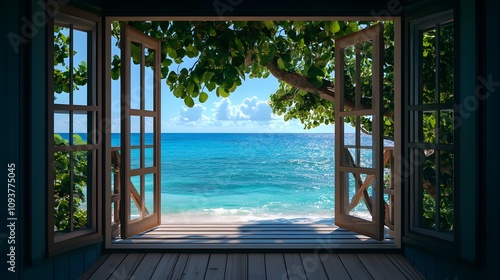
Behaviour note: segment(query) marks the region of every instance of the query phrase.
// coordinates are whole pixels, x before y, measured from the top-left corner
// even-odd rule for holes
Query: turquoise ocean
[[[334,134],[293,133],[279,134],[275,133],[263,134],[241,133],[162,133],[161,138],[161,210],[163,223],[187,221],[224,222],[231,221],[314,222],[334,220]],[[148,208],[152,208],[152,177],[146,177],[145,201]],[[120,145],[120,134],[113,132],[111,145],[115,147]],[[132,167],[138,166],[139,160],[138,152],[132,151]],[[131,134],[131,145],[140,144],[140,134]],[[153,152],[145,154],[145,162],[152,162]],[[146,134],[146,142],[152,142],[152,134]],[[363,160],[370,161],[371,154],[362,155]],[[366,211],[362,204],[355,210]],[[138,177],[133,183],[139,184]]]

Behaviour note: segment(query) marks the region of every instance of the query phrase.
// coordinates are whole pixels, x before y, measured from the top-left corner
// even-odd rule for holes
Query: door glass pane
[[[131,176],[130,179],[131,187],[130,200],[131,198],[130,205],[131,209],[130,210],[130,220],[135,220],[141,218],[140,203],[141,205],[142,198],[140,197],[141,191],[141,180],[140,176]]]
[[[155,54],[154,49],[144,48],[144,52],[146,63],[144,80],[145,84],[144,83],[145,97],[145,110],[152,111],[154,110],[154,71]]]
[[[152,134],[154,131],[155,126],[154,117],[144,117],[144,125],[145,125],[144,129],[145,133],[150,134]],[[149,143],[153,144],[150,142],[149,142]],[[146,145],[146,142],[145,143]]]
[[[454,79],[455,81],[454,72],[454,29],[453,22],[449,24],[441,27],[439,40],[440,54],[439,61],[440,65],[439,76],[440,102],[446,104],[453,104],[454,100]]]
[[[154,152],[154,148],[147,148],[145,149],[144,150],[145,163],[144,166],[145,168],[152,167],[154,167],[154,156],[155,158]]]
[[[69,138],[70,138],[69,134],[70,130],[69,117],[69,112],[65,113],[55,113],[54,116],[54,145],[56,146],[69,145]]]
[[[87,132],[89,128],[88,125],[89,125],[88,118],[87,114],[74,114],[73,117],[73,144],[76,145],[86,145],[87,143]]]
[[[372,56],[373,48],[371,41],[365,41],[359,45],[359,50],[358,52],[360,65],[360,69],[359,80],[360,78],[359,90],[361,95],[360,100],[362,107],[369,109],[373,108],[372,97],[373,84],[372,80],[374,76],[373,71],[373,60]]]
[[[444,144],[453,144],[454,142],[454,128],[455,124],[454,121],[454,110],[442,110],[438,113],[440,114],[439,123],[439,143]]]
[[[54,231],[59,232],[70,231],[70,190],[71,188],[70,169],[71,152],[54,152],[54,159],[53,167],[54,177],[54,206]]]
[[[92,168],[92,153],[87,151],[77,151],[73,153],[74,157],[73,175],[73,208],[74,206],[73,221],[75,230],[80,229],[87,228],[89,224],[89,211],[91,208],[91,192]]]
[[[54,27],[54,97],[54,104],[63,104],[67,105],[70,104],[69,93],[69,66],[70,34],[70,28],[56,25]]]
[[[146,214],[147,216],[147,213],[152,214],[154,213],[154,205],[155,207],[154,195],[155,175],[150,173],[145,175],[145,206],[147,210]]]
[[[422,128],[421,132],[423,137],[423,142],[426,143],[435,144],[436,142],[436,112],[434,111],[427,111],[422,113]]]
[[[436,94],[436,31],[434,27],[432,29],[421,32],[421,38],[420,36],[421,44],[421,100],[422,104],[432,104],[436,102],[435,96]]]
[[[141,133],[140,135],[141,127],[141,117],[137,116],[130,116],[130,144],[132,147],[135,146],[139,146],[141,143]]]
[[[355,99],[356,87],[356,73],[355,69],[356,59],[356,50],[354,46],[348,46],[343,49],[344,51],[344,86],[343,99],[353,100]],[[343,111],[351,111],[355,109],[350,106],[345,106],[345,103],[343,108],[340,109]]]
[[[155,125],[154,122],[154,118],[152,117],[144,117],[145,121],[145,127],[144,144],[147,145],[154,145],[154,138],[155,134],[154,133],[153,134]]]
[[[348,188],[349,197],[346,212],[349,215],[369,221],[372,221],[372,217],[367,204],[371,203],[372,192],[372,188],[371,183],[373,178],[366,174],[354,173],[356,174],[350,173],[347,177],[349,181],[347,182],[349,189]]]
[[[427,149],[420,152],[425,155],[422,167],[421,166],[422,182],[422,192],[421,203],[422,207],[421,220],[421,227],[428,228],[436,228],[436,197],[437,193],[436,178],[436,171],[437,165],[435,151],[434,149]]]
[[[344,153],[340,156],[342,156],[342,165],[348,167],[359,167],[358,154],[359,149],[357,148],[345,148],[340,152]]]
[[[89,33],[85,31],[82,31],[74,29],[73,32],[73,98],[73,105],[93,105],[93,97],[89,94],[88,85],[88,47]]]
[[[130,149],[130,169],[133,170],[141,168],[141,149],[139,148],[135,149]]]
[[[375,151],[372,149],[360,149],[360,162],[359,167],[368,168],[375,168],[374,161]]]
[[[130,109],[141,109],[141,56],[142,58],[141,48],[142,44],[134,42],[131,42],[131,55],[130,62],[131,66],[130,73]]]
[[[454,224],[454,153],[447,151],[440,151],[440,169],[439,173],[440,203],[440,221],[439,230],[444,231],[452,231]]]

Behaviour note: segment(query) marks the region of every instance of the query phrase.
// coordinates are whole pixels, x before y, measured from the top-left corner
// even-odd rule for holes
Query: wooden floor
[[[109,279],[179,279],[194,280],[198,279],[221,280],[237,280],[254,279],[258,280],[305,279],[317,280],[328,279],[398,279],[423,279],[421,275],[414,269],[402,255],[396,254],[371,254],[367,253],[359,254],[294,253],[181,253],[115,253],[102,256],[80,279],[94,279],[98,280]]]
[[[332,225],[320,224],[244,224],[166,224],[127,239],[118,238],[112,241],[111,248],[120,249],[248,249],[359,249],[360,245],[364,249],[393,249],[397,248],[392,237],[387,234],[385,240],[379,241]]]

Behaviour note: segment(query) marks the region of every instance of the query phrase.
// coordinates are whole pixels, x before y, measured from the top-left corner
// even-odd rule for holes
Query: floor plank
[[[228,254],[227,259],[225,279],[239,279],[244,280],[248,279],[248,258],[247,254],[241,253],[236,253],[232,254]]]
[[[407,279],[412,279],[417,280],[424,279],[422,275],[409,263],[407,259],[405,259],[403,255],[399,254],[386,254],[386,255],[399,270],[404,274]]]
[[[169,279],[176,280],[183,279],[183,275],[184,269],[186,265],[187,261],[189,257],[189,254],[183,254],[180,254],[174,267],[172,277]]]
[[[131,279],[150,279],[158,266],[163,254],[159,253],[149,253],[144,256],[144,257],[139,265],[132,275]]]
[[[208,254],[190,254],[183,272],[182,279],[195,280],[203,280],[205,277],[206,272],[210,255]]]
[[[348,272],[352,280],[353,279],[373,279],[369,273],[355,254],[338,254],[338,255],[344,266]]]
[[[268,253],[270,254],[265,254],[266,274],[266,278],[270,280],[277,279],[287,279],[287,275],[286,266],[283,255],[282,253]]]
[[[395,265],[388,259],[386,255],[382,254],[356,254],[365,267],[369,272],[373,278],[377,280],[380,279],[386,279],[388,280],[393,279],[395,280],[400,279],[404,279],[405,277]]]
[[[306,279],[306,273],[305,273],[303,264],[301,258],[299,254],[291,253],[284,253],[284,256],[287,274],[289,279]]]
[[[141,262],[145,255],[144,253],[129,253],[112,274],[112,278],[123,279],[130,279],[132,275]]]
[[[318,255],[323,265],[323,267],[329,279],[350,279],[349,273],[347,271],[337,254],[329,254],[323,253]]]
[[[96,272],[105,261],[110,255],[111,254],[103,254],[92,266],[79,277],[79,280],[82,280],[89,279],[94,272]]]
[[[266,272],[265,257],[263,253],[251,253],[253,254],[248,254],[248,280],[261,280],[266,279]]]
[[[158,265],[151,278],[151,279],[156,280],[160,280],[171,279],[171,278],[173,274],[173,270],[176,264],[180,254],[164,253],[162,257],[158,264]]]
[[[388,235],[384,240],[380,241],[331,225],[321,224],[254,224],[250,223],[244,224],[165,224],[134,236],[125,240],[119,238],[112,240],[112,247],[123,249],[130,244],[137,247],[142,245],[146,248],[173,249],[190,248],[225,249],[234,245],[239,249],[269,249],[271,244],[273,249],[298,249],[315,248],[320,239],[324,248],[356,248],[361,244],[367,248],[389,249],[395,248],[394,239]]]
[[[99,280],[106,279],[111,276],[116,269],[119,265],[124,259],[127,255],[126,253],[118,253],[114,254],[111,254],[103,263],[99,268],[89,279],[94,280]]]
[[[304,270],[307,276],[307,279],[324,280],[328,280],[328,278],[324,269],[322,263],[317,254],[309,253],[303,253],[299,255],[301,257],[304,268]]]
[[[227,254],[211,254],[210,257],[205,277],[206,280],[224,280],[227,258]]]
[[[280,253],[190,253],[175,254],[171,253],[128,253],[115,253],[103,256],[87,271],[79,279],[90,279],[183,279],[192,280],[201,279],[214,280],[235,279],[239,280],[290,279],[310,279],[314,280],[331,279],[409,279],[421,280],[423,278],[413,266],[400,254],[387,254],[361,253],[355,254],[343,253],[339,254],[317,253],[287,253]]]

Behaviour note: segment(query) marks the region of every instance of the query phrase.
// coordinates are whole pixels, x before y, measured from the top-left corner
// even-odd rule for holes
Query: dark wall
[[[25,222],[24,201],[26,190],[26,162],[23,157],[24,153],[21,148],[24,135],[24,125],[23,107],[24,97],[21,93],[26,89],[21,78],[24,74],[26,69],[23,65],[27,49],[19,22],[21,12],[25,7],[24,3],[12,2],[2,2],[2,22],[0,26],[2,42],[0,56],[1,61],[0,74],[0,116],[2,120],[2,131],[0,139],[0,159],[2,184],[0,190],[0,219],[1,223],[0,230],[0,279],[15,279],[19,277],[19,272],[22,266],[25,246],[24,237]],[[8,188],[11,192],[8,197]],[[16,272],[10,272],[9,268]]]
[[[384,0],[370,0],[348,1],[337,0],[327,1],[316,0],[304,1],[297,1],[277,0],[273,1],[261,0],[222,0],[204,1],[200,0],[196,1],[191,0],[185,1],[161,1],[148,0],[142,1],[139,8],[136,1],[125,0],[127,1],[103,1],[102,8],[103,15],[114,15],[175,16],[253,16],[257,15],[262,16],[285,16],[304,15],[331,16],[340,15],[344,16],[353,15],[361,15],[365,16],[376,15],[381,11],[388,10],[395,10],[406,1],[392,0],[388,1]]]
[[[456,21],[460,31],[458,35],[460,46],[457,50],[460,62],[456,80],[459,86],[460,102],[457,106],[460,111],[462,120],[459,143],[460,169],[458,186],[460,190],[458,201],[460,231],[456,245],[458,250],[456,256],[446,252],[437,253],[428,247],[405,244],[404,252],[409,261],[428,279],[500,279],[500,268],[499,264],[500,254],[500,209],[499,205],[500,189],[498,185],[498,160],[500,152],[495,136],[497,128],[498,113],[500,102],[500,56],[498,51],[500,46],[500,4],[494,0],[475,1],[471,0],[461,0],[457,6]]]
[[[8,163],[15,163],[16,187],[16,247],[16,270],[23,274],[8,273],[5,266],[9,232],[5,226],[0,227],[0,279],[49,279],[72,279],[89,267],[101,255],[101,243],[52,258],[46,258],[46,193],[46,140],[43,136],[47,132],[45,106],[47,95],[45,91],[47,79],[45,72],[45,13],[36,0],[2,1],[2,42],[0,82],[2,89],[0,96],[0,115],[4,121],[0,161],[6,174]],[[497,128],[497,113],[500,102],[500,72],[499,68],[500,30],[499,3],[495,0],[461,0],[462,7],[473,5],[476,10],[461,9],[461,16],[471,18],[478,36],[472,36],[477,48],[477,59],[473,61],[475,71],[467,78],[473,89],[466,94],[475,97],[474,87],[481,84],[480,77],[489,82],[480,89],[482,94],[477,100],[477,109],[474,114],[476,118],[473,136],[478,144],[477,179],[471,187],[477,195],[477,213],[471,211],[476,223],[474,228],[477,236],[474,261],[464,262],[441,258],[418,247],[405,246],[405,253],[409,260],[430,279],[443,279],[500,278],[498,261],[500,252],[499,239],[500,234],[499,225],[500,212],[497,162],[500,156],[495,137]],[[289,16],[302,15],[332,16],[361,15],[374,17],[399,13],[401,4],[414,1],[324,1],[314,0],[297,2],[281,1],[222,0],[218,1],[177,1],[163,2],[159,5],[152,0],[140,0],[140,9],[137,1],[102,1],[83,1],[73,0],[70,4],[104,15],[194,15],[198,16],[277,15]],[[0,196],[0,206],[7,200],[6,191],[1,191]],[[6,211],[1,210],[0,221],[6,221]]]
[[[0,279],[75,279],[93,264],[101,254],[101,243],[90,246],[51,258],[46,258],[46,234],[47,230],[46,213],[46,184],[47,180],[46,151],[46,103],[47,99],[46,86],[47,81],[46,70],[46,36],[47,14],[44,9],[43,1],[28,0],[24,1],[2,1],[2,24],[0,25],[2,38],[0,83],[2,87],[0,98],[0,115],[3,121],[2,130],[0,160],[4,182],[0,196],[1,211],[0,216],[2,223],[0,230]],[[12,215],[7,211],[8,203],[6,178],[14,178],[11,189],[15,190],[10,197],[15,204]],[[13,273],[7,269],[15,265]],[[13,223],[14,227],[5,227]]]

